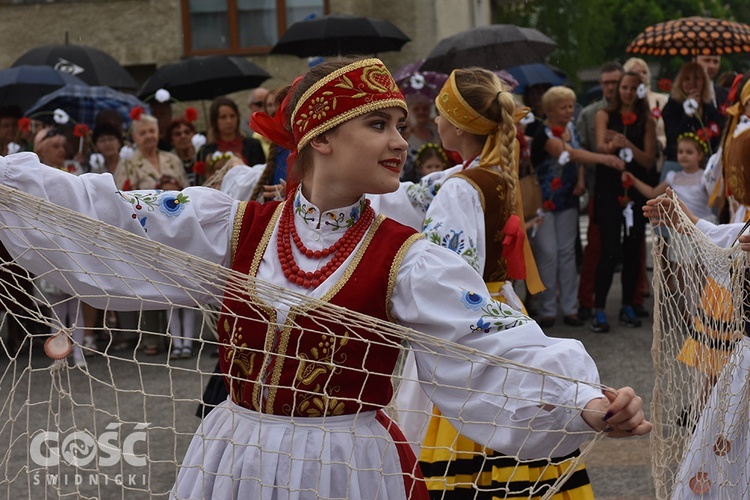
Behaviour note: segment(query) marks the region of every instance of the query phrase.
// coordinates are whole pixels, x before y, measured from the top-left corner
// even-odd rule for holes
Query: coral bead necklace
[[[302,242],[296,230],[294,221],[293,204],[291,200],[287,200],[280,219],[277,235],[278,254],[283,273],[290,282],[305,288],[317,287],[339,268],[354,250],[374,219],[375,213],[367,199],[365,208],[359,219],[350,227],[338,241],[329,247],[321,250],[310,250]],[[331,260],[320,269],[313,272],[300,269],[295,260],[292,249],[292,241],[300,252],[309,258],[319,259],[332,256]]]

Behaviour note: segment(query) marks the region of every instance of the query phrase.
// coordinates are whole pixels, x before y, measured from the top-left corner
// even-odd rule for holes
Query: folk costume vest
[[[473,168],[454,174],[469,182],[478,192],[483,210],[486,235],[485,240],[485,251],[486,259],[483,274],[484,283],[505,282],[508,278],[508,272],[506,260],[502,254],[503,248],[503,242],[505,238],[504,227],[511,214],[507,201],[506,184],[501,174],[493,170],[482,168]]]
[[[262,413],[304,417],[318,417],[349,414],[378,409],[387,405],[392,397],[391,377],[399,352],[400,341],[326,317],[325,313],[306,308],[304,316],[297,306],[292,307],[283,326],[277,324],[276,309],[261,300],[250,283],[246,296],[238,299],[226,296],[218,326],[221,371],[228,375],[225,379],[230,396],[236,404]],[[413,242],[422,237],[419,233],[381,215],[377,217],[363,239],[344,275],[321,300],[383,320],[390,321],[388,309],[391,295],[402,259]],[[240,206],[235,221],[232,270],[254,277],[282,210],[281,203],[247,203]]]

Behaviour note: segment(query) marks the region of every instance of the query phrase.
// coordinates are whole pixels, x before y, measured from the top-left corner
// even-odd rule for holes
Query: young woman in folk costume
[[[571,377],[550,379],[501,367],[452,360],[424,352],[416,354],[420,378],[434,402],[446,416],[463,419],[462,433],[484,445],[508,454],[531,457],[573,452],[593,430],[608,428],[610,437],[646,434],[652,426],[644,419],[641,399],[629,388],[603,392],[571,379],[598,382],[596,367],[579,342],[548,338],[531,319],[503,305],[493,306],[494,314],[484,314],[475,307],[491,305],[481,278],[457,254],[429,242],[413,230],[372,212],[364,195],[397,190],[407,145],[400,132],[406,117],[406,104],[390,74],[378,59],[324,63],[311,69],[290,94],[288,133],[269,117],[257,116],[256,128],[276,143],[285,132],[295,141],[295,174],[300,182],[284,202],[241,203],[218,191],[192,187],[180,192],[155,193],[159,200],[180,198],[179,213],[150,212],[147,233],[134,215],[135,205],[123,202],[107,175],[74,177],[43,166],[34,155],[22,154],[0,159],[0,177],[8,184],[95,217],[98,207],[111,200],[101,218],[138,234],[309,296],[434,335],[437,344],[447,341]],[[400,349],[377,342],[379,334],[313,314],[297,317],[284,300],[251,307],[259,292],[251,285],[247,297],[225,300],[219,324],[220,355],[231,398],[208,414],[194,437],[179,472],[173,492],[175,498],[426,498],[411,450],[380,409],[389,403],[392,394],[391,377]],[[111,294],[105,297],[110,307],[132,306],[133,297],[184,304],[213,302],[211,293],[201,298],[179,286],[162,290],[145,283],[140,289],[119,277],[111,283],[96,282]],[[36,257],[49,235],[29,230],[22,241],[5,231],[0,236],[10,252],[28,267],[42,269],[50,265],[62,268],[69,255]],[[339,336],[356,332],[324,354],[317,344],[331,341],[318,333],[324,326]],[[87,290],[89,275],[71,273],[64,281]],[[321,370],[316,377],[302,376],[302,365],[313,358]],[[8,208],[0,215],[11,228],[25,224]],[[488,324],[483,332],[472,328],[481,319]],[[73,250],[76,245],[63,239],[55,242]],[[441,347],[425,345],[434,354]],[[126,274],[127,264],[114,270]]]
[[[724,193],[719,193],[721,184],[717,182],[710,200],[712,204],[719,195],[725,196],[729,205],[729,211],[732,222],[747,222],[750,218],[750,76],[737,75],[730,94],[728,102],[733,104],[726,109],[727,123],[721,141],[720,157],[724,183]]]
[[[438,113],[436,121],[444,148],[457,152],[468,161],[449,170],[449,174],[441,180],[439,189],[426,210],[424,232],[430,240],[459,254],[481,274],[491,295],[518,310],[524,309],[509,280],[515,278],[532,278],[534,290],[541,288],[528,245],[524,256],[524,222],[514,213],[521,213],[517,182],[517,153],[515,118],[515,103],[509,89],[492,72],[478,68],[454,70],[435,100]],[[473,497],[478,490],[493,497],[514,498],[513,492],[526,499],[533,487],[541,497],[542,475],[544,482],[555,479],[565,472],[578,452],[573,450],[570,456],[524,463],[485,448],[460,434],[449,420],[441,417],[439,404],[428,424],[420,455],[420,465],[432,497],[444,499]],[[584,466],[580,465],[569,481],[562,487],[561,498],[594,498]],[[407,390],[398,396],[418,400],[419,395]],[[527,277],[526,264],[531,272]]]

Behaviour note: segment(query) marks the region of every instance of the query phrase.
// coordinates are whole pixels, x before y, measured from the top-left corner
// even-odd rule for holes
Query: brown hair
[[[492,72],[482,68],[475,67],[454,70],[456,85],[461,95],[469,106],[486,118],[498,123],[500,153],[503,159],[501,171],[506,184],[508,205],[511,213],[515,211],[517,166],[516,161],[516,129],[514,120],[515,102],[511,93],[511,89]]]
[[[209,111],[209,120],[210,124],[209,135],[210,135],[209,140],[216,143],[220,137],[218,130],[218,122],[219,110],[221,106],[227,106],[233,110],[237,117],[237,123],[235,131],[235,136],[241,136],[240,127],[240,114],[238,106],[232,99],[222,96],[214,99],[211,104]]]
[[[711,83],[705,70],[701,65],[695,62],[687,62],[682,66],[675,79],[672,89],[670,93],[670,97],[680,103],[684,102],[686,98],[682,90],[682,84],[687,75],[691,73],[699,76],[703,82],[700,99],[704,104],[711,101]]]

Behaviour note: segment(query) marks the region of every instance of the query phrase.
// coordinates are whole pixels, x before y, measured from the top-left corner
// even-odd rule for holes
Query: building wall
[[[130,70],[137,81],[143,82],[156,67],[179,60],[183,56],[181,0],[83,0],[26,5],[0,3],[0,68],[9,67],[20,55],[37,46],[64,43],[67,35],[70,43],[96,47],[108,53]],[[489,0],[383,0],[379,1],[347,0],[329,0],[331,12],[375,17],[392,21],[412,40],[399,52],[387,52],[378,54],[390,69],[394,69],[426,56],[440,39],[479,24],[488,24],[490,17]],[[274,76],[263,85],[269,89],[285,85],[307,68],[307,60],[285,55],[257,55],[250,59]],[[246,110],[247,92],[231,95],[240,105],[241,109]]]
[[[37,46],[64,43],[67,31],[69,43],[96,47],[108,53],[125,66],[146,65],[160,65],[177,60],[182,56],[181,21],[179,10],[179,0],[112,0],[106,1],[49,3],[27,5],[17,4],[0,6],[0,67],[8,67],[22,54]]]

